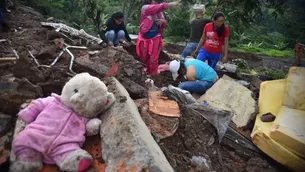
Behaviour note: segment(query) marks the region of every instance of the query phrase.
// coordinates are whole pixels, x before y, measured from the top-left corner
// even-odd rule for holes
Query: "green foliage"
[[[189,37],[190,31],[189,24],[190,14],[186,8],[178,8],[174,9],[170,9],[166,12],[167,22],[167,27],[165,31],[165,36],[179,36],[181,41],[182,40],[185,39]]]
[[[169,41],[177,42],[186,40],[189,36],[190,29],[189,22],[193,15],[190,9],[196,3],[206,2],[206,12],[205,17],[210,18],[214,13],[216,8],[225,13],[226,17],[225,22],[230,28],[230,46],[237,50],[251,52],[258,54],[274,56],[281,56],[285,57],[294,55],[291,50],[296,42],[305,43],[305,0],[233,0],[181,0],[182,5],[178,8],[165,10],[165,14],[168,25],[164,33],[165,38]],[[33,7],[45,15],[52,16],[64,21],[68,24],[79,29],[82,28],[91,33],[96,33],[100,30],[101,24],[105,22],[114,12],[120,11],[124,12],[127,29],[130,33],[137,34],[139,26],[139,20],[141,5],[141,1],[135,0],[115,0],[111,1],[99,0],[20,0],[25,4]]]
[[[273,71],[266,71],[265,70],[264,75],[270,77],[275,80],[279,79],[283,79],[287,76],[286,75],[283,71],[277,70]]]
[[[239,47],[235,47],[230,49],[230,50],[235,51],[243,52],[247,52],[255,54],[268,56],[277,57],[293,57],[294,55],[294,51],[290,49],[286,50],[283,50],[269,49],[257,47],[245,46],[241,46]]]

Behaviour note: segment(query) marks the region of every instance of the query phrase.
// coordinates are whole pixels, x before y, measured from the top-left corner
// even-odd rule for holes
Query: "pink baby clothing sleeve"
[[[22,120],[28,124],[34,121],[40,112],[55,98],[53,97],[48,97],[44,98],[41,98],[34,100],[24,109],[20,111],[18,115]]]

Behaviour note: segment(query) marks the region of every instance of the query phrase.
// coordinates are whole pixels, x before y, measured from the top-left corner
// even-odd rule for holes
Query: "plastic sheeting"
[[[229,124],[233,115],[233,113],[229,111],[218,109],[214,108],[210,106],[205,106],[201,104],[197,103],[192,104],[186,105],[187,110],[189,114],[190,113],[200,115],[206,119],[208,121],[216,128],[218,136],[218,139],[219,143],[220,143],[227,130],[229,126]]]
[[[176,87],[170,85],[168,88],[163,91],[163,94],[173,99],[178,102],[178,103],[186,106],[187,110],[188,113],[197,114],[201,115],[215,127],[217,131],[219,144],[226,132],[232,117],[233,117],[233,112],[228,111],[211,107],[206,103],[202,104],[197,102],[189,92]]]

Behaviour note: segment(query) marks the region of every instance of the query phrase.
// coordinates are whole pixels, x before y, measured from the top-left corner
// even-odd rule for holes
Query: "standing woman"
[[[224,44],[224,51],[223,62],[227,62],[228,48],[229,32],[229,28],[224,23],[225,17],[223,13],[221,12],[217,12],[213,17],[213,22],[207,24],[204,28],[203,34],[197,47],[195,51],[196,54],[199,50],[199,54],[197,55],[197,59],[200,60],[204,62],[208,59],[208,64],[214,69],[219,59],[222,52],[222,47]]]
[[[179,1],[173,2],[163,2],[163,0],[144,0],[144,5],[142,6],[140,20],[140,26],[137,40],[136,45],[136,49],[137,55],[143,59],[146,65],[146,72],[148,75],[155,76],[158,74],[158,60],[161,49],[163,45],[162,36],[162,32],[166,25],[166,21],[162,12],[166,10],[170,7],[176,7],[179,5]]]

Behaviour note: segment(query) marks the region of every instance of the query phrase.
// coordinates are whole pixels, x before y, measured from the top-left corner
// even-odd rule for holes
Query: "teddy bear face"
[[[87,73],[81,73],[76,75],[67,82],[64,87],[62,91],[61,98],[64,104],[80,115],[84,116],[88,118],[96,117],[104,108],[109,103],[108,97],[113,93],[109,93],[107,88],[105,84],[98,78],[94,77]]]

